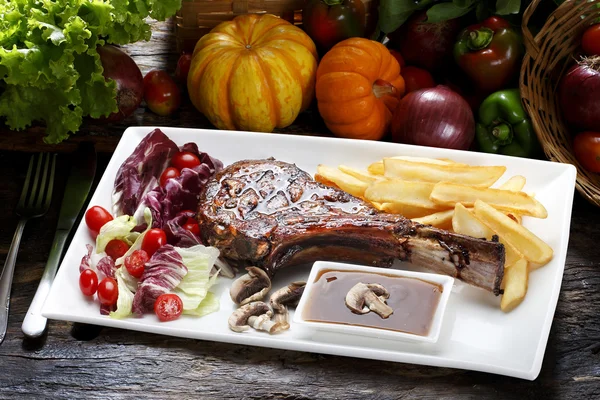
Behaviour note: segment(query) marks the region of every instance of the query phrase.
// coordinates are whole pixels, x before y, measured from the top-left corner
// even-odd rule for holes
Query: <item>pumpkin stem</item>
[[[394,95],[397,93],[397,89],[389,82],[381,79],[377,79],[374,83],[372,88],[374,95],[378,98],[380,98],[386,95]]]

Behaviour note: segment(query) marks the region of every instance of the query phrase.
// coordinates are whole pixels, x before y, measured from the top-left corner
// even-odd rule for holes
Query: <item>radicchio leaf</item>
[[[133,312],[136,314],[142,314],[148,312],[152,312],[155,301],[162,294],[169,292],[178,285],[187,273],[187,268],[183,263],[182,257],[172,245],[164,245],[156,251],[148,262],[146,263],[144,272],[139,282],[138,287],[133,300]]]
[[[186,248],[201,244],[200,238],[190,231],[183,228],[183,226],[189,218],[194,218],[195,213],[190,211],[183,211],[174,218],[166,222],[166,223],[163,227],[167,237],[167,242],[175,246]]]
[[[175,143],[171,140],[159,129],[155,129],[142,140],[133,152],[124,162],[118,170],[113,191],[113,212],[114,216],[126,215],[133,215],[138,207],[145,194],[157,186],[160,175],[168,165],[172,157],[179,149]]]
[[[115,262],[111,257],[107,256],[106,256],[101,259],[98,262],[96,266],[97,270],[102,273],[105,277],[115,278],[115,272],[116,268],[115,266]]]
[[[81,261],[79,271],[82,272],[86,269],[91,269],[92,267],[91,263],[91,259],[93,248],[93,246],[89,244],[86,244],[87,254],[83,256],[82,260]]]

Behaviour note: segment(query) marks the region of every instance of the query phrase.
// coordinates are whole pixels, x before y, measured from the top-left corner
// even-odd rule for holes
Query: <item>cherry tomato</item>
[[[165,169],[161,175],[159,180],[160,186],[165,186],[168,179],[180,177],[180,173],[179,169],[172,167],[170,167]]]
[[[183,228],[191,232],[195,235],[198,236],[200,232],[200,230],[198,222],[194,219],[190,217],[190,219],[189,217],[184,225],[183,223]]]
[[[178,152],[172,157],[171,161],[171,165],[181,171],[184,168],[193,168],[201,164],[199,158],[194,154],[190,152]]]
[[[82,293],[86,296],[92,296],[96,293],[98,286],[98,279],[97,275],[94,270],[89,269],[85,269],[85,270],[81,272],[79,279],[79,286]]]
[[[87,210],[85,214],[85,218],[86,224],[91,233],[96,237],[102,226],[113,219],[112,215],[108,211],[102,207],[98,206],[94,206]]]
[[[181,299],[175,294],[162,294],[156,299],[154,306],[154,311],[160,321],[166,322],[167,321],[171,321],[179,318],[183,310],[183,304]]]
[[[595,24],[597,25],[593,25],[586,30],[582,38],[582,47],[584,52],[589,56],[600,56],[600,24]]]
[[[575,156],[585,169],[591,172],[600,173],[600,132],[583,132],[574,137],[574,152]]]
[[[191,64],[192,58],[191,54],[182,54],[179,59],[177,65],[176,69],[175,74],[176,79],[182,84],[186,85],[189,72]]]
[[[144,98],[149,108],[155,113],[162,116],[169,115],[179,108],[181,101],[181,93],[179,88],[172,78],[164,71],[158,70],[151,70],[144,78]]]
[[[406,66],[401,70],[401,74],[405,81],[406,93],[407,93],[421,89],[435,87],[435,83],[431,74],[427,70],[412,66]]]
[[[117,303],[118,295],[118,286],[116,280],[110,277],[106,277],[99,283],[97,292],[100,303],[106,306],[111,306]]]
[[[161,229],[157,228],[153,228],[146,232],[142,242],[142,248],[147,254],[150,257],[161,247],[167,243],[166,233]]]
[[[114,260],[116,260],[124,255],[129,249],[129,245],[123,241],[118,239],[114,239],[109,241],[105,249],[106,254]]]
[[[398,62],[401,68],[401,73],[403,72],[402,69],[406,64],[404,59],[400,53],[398,51],[394,50],[390,50],[390,52],[392,55]]]
[[[129,274],[136,278],[140,278],[143,273],[145,268],[145,264],[149,259],[148,254],[143,250],[134,250],[130,255],[125,258],[124,264]]]

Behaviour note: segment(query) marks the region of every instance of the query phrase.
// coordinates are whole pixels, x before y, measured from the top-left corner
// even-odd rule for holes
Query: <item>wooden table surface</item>
[[[206,398],[306,399],[310,398],[435,399],[465,398],[492,399],[518,398],[547,399],[561,398],[580,399],[600,398],[600,211],[576,194],[571,225],[571,236],[561,292],[540,376],[533,382],[484,373],[269,349],[178,338],[50,320],[48,332],[40,340],[30,341],[23,338],[21,324],[36,289],[49,253],[68,168],[69,154],[59,156],[55,194],[51,208],[46,217],[28,222],[21,244],[15,273],[7,338],[0,347],[0,398],[135,398],[150,397],[163,399]],[[150,125],[210,127],[206,120],[187,103],[178,114],[169,118],[158,117],[141,107],[131,118],[118,125],[102,125],[87,120],[78,135],[58,146],[43,146],[40,126],[18,134],[0,126],[0,232],[0,263],[4,263],[17,221],[14,211],[23,182],[28,158],[23,152],[45,149],[66,153],[73,151],[81,141],[94,141],[99,152],[98,180],[122,131],[129,125]],[[127,47],[144,72],[158,66],[173,72],[177,58],[171,24],[156,22],[152,41]],[[308,112],[282,132],[300,134],[327,134],[315,113]]]

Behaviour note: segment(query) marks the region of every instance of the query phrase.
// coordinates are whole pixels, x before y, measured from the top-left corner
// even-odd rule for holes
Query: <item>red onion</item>
[[[565,76],[562,78],[559,87],[559,99],[563,114],[568,123],[582,130],[600,131],[600,57],[585,58],[569,69]]]
[[[114,113],[103,119],[110,121],[117,122],[131,115],[139,106],[143,98],[143,77],[139,68],[133,59],[127,54],[116,47],[110,45],[106,45],[97,48],[101,61],[104,70],[103,75],[106,79],[113,79],[117,85],[117,103],[119,111]]]
[[[443,85],[435,87],[412,92],[403,98],[394,113],[392,124],[392,133],[394,141],[401,143],[465,150],[469,148],[473,141],[475,130],[475,123],[473,114],[469,105],[460,95]]]

